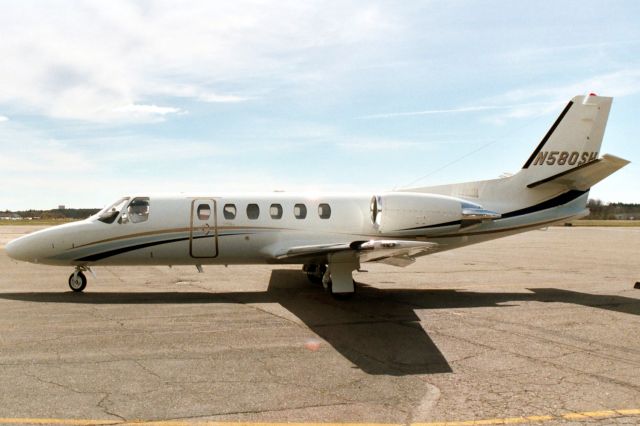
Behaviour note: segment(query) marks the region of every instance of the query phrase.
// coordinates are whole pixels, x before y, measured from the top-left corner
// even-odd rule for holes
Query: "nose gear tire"
[[[79,271],[79,272],[71,274],[69,278],[69,286],[73,292],[82,292],[85,288],[87,283],[87,279],[83,272]]]

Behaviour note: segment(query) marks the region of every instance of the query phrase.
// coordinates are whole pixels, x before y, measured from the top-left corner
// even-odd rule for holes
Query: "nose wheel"
[[[69,280],[69,286],[73,292],[82,292],[85,288],[87,283],[87,279],[84,273],[80,270],[76,270],[73,274],[70,275]]]

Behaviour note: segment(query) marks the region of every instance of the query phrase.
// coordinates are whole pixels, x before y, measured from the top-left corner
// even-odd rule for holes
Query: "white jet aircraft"
[[[379,262],[397,266],[407,266],[420,256],[519,233],[588,215],[586,205],[590,187],[630,162],[611,155],[598,157],[612,98],[592,95],[573,97],[517,174],[498,179],[368,194],[330,194],[314,196],[276,192],[256,194],[220,194],[215,192],[193,196],[156,197],[142,194],[123,197],[88,219],[42,230],[11,241],[4,250],[16,260],[55,265],[76,266],[68,281],[71,289],[77,292],[84,290],[87,280],[83,272],[95,265],[195,265],[201,273],[203,264],[301,264],[310,280],[321,283],[336,297],[352,295],[355,289],[352,273],[364,262]]]

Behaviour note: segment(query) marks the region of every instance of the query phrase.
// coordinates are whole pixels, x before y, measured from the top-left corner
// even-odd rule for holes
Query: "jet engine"
[[[447,225],[464,227],[480,223],[484,221],[500,218],[500,214],[486,209],[475,203],[453,197],[433,194],[398,192],[372,196],[370,205],[371,223],[381,233],[387,233],[439,227]]]

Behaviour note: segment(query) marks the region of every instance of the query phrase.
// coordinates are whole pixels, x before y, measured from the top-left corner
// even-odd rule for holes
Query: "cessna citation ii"
[[[498,179],[429,187],[420,187],[373,194],[330,194],[314,196],[276,192],[259,194],[200,194],[196,196],[155,197],[145,194],[123,197],[88,219],[42,230],[11,241],[5,249],[10,257],[21,261],[76,267],[69,279],[71,290],[82,292],[88,282],[83,272],[100,265],[195,265],[201,273],[203,264],[300,264],[311,281],[320,283],[336,297],[348,297],[355,289],[352,273],[364,262],[378,262],[401,267],[409,265],[421,256],[515,234],[588,215],[586,206],[590,187],[630,162],[613,155],[598,156],[613,98],[592,95],[575,97],[569,102],[517,174]]]

